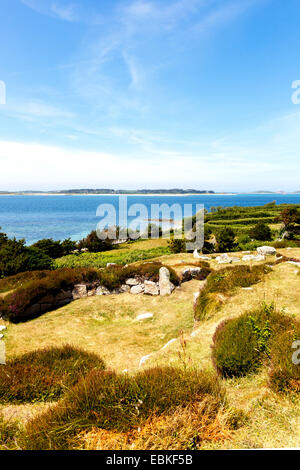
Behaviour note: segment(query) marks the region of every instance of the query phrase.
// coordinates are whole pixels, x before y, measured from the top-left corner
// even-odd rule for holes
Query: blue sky
[[[300,78],[299,46],[300,42],[300,4],[297,0],[116,0],[2,0],[0,8],[1,19],[0,38],[0,80],[6,83],[6,104],[0,104],[0,190],[81,188],[86,187],[139,188],[184,187],[221,191],[284,190],[300,190],[300,105],[292,103],[292,83]]]

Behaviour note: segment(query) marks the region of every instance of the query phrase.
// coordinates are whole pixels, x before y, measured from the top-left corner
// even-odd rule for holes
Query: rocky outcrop
[[[140,284],[134,286],[132,286],[130,290],[130,293],[135,295],[144,293],[145,287],[144,289],[144,285]]]
[[[160,291],[159,292],[159,287],[158,283],[152,282],[154,281],[149,281],[145,280],[144,283],[144,293],[146,294],[155,296],[159,295]]]
[[[246,255],[242,257],[242,261],[253,261],[257,262],[266,260],[264,255],[254,255],[250,254],[252,255]]]
[[[87,297],[88,293],[87,292],[87,286],[84,284],[78,284],[74,286],[72,293],[73,300],[76,300],[85,297]]]
[[[163,296],[170,295],[173,291],[176,287],[171,283],[170,278],[170,274],[169,270],[165,267],[161,267],[159,271],[159,285],[160,295]]]
[[[131,286],[135,286],[139,284],[139,281],[137,279],[133,278],[130,278],[126,280],[126,285]]]
[[[257,253],[260,255],[266,256],[269,255],[275,255],[277,251],[276,250],[274,247],[268,246],[257,247]]]
[[[104,286],[100,286],[96,289],[95,294],[96,296],[109,295],[110,295],[110,291],[105,287]]]

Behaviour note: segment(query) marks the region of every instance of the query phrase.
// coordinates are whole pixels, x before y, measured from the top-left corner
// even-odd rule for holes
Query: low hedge
[[[47,348],[29,353],[8,361],[5,365],[0,366],[0,403],[30,403],[37,402],[54,401],[58,399],[85,374],[93,369],[103,370],[105,367],[103,360],[96,355],[68,345],[67,346]]]

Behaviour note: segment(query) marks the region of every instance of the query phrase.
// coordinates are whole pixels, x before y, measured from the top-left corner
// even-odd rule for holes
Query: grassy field
[[[266,275],[263,281],[255,285],[249,290],[240,289],[232,296],[225,297],[222,307],[210,318],[198,324],[194,322],[193,305],[194,294],[202,287],[203,281],[191,281],[183,284],[169,297],[134,296],[127,294],[82,299],[60,309],[28,322],[15,325],[6,323],[5,338],[8,358],[34,351],[42,346],[61,346],[67,343],[97,354],[105,361],[107,368],[122,372],[126,369],[129,374],[155,366],[171,365],[185,368],[213,370],[211,355],[212,338],[217,326],[223,319],[237,316],[263,302],[274,302],[279,309],[284,309],[287,314],[300,318],[300,283],[297,268],[287,262],[274,266],[272,272]],[[280,396],[269,389],[266,370],[262,369],[259,374],[243,378],[222,380],[226,391],[226,406],[218,413],[217,439],[208,438],[201,443],[201,448],[231,448],[296,447],[299,443],[300,404],[297,396]],[[130,442],[116,433],[105,434],[105,440],[100,429],[82,435],[80,443],[81,448],[105,448],[108,442],[119,442],[120,448],[133,448],[137,445],[146,448],[166,444],[168,436],[164,434],[158,444],[151,443],[151,431],[162,425],[160,420],[144,427],[142,435],[133,436]],[[29,417],[38,415],[49,404],[27,404],[23,405],[1,405],[0,409],[5,421],[16,420],[21,426]],[[161,255],[160,260],[173,267],[178,273],[187,266],[193,266],[194,259],[191,254]],[[164,433],[174,419],[179,427],[179,434],[188,431],[184,427],[183,410],[178,416],[172,414],[163,425]],[[235,416],[241,416],[241,423],[236,430],[229,431],[224,424],[225,416],[233,412]],[[300,249],[279,249],[282,254],[300,259]],[[149,312],[153,314],[153,318],[136,322],[137,315]],[[215,269],[221,268],[213,258],[210,265]],[[192,410],[189,415],[191,427],[195,425]]]

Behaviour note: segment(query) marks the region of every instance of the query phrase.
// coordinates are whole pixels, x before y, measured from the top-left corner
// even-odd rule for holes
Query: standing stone
[[[145,288],[145,289],[144,293],[150,295],[155,295],[153,296],[159,295],[159,289],[157,283],[150,281],[145,280],[144,284]]]
[[[75,285],[73,290],[72,293],[73,300],[76,300],[85,297],[87,297],[87,288],[85,284],[77,284],[79,285]]]
[[[170,282],[170,274],[169,270],[165,267],[161,267],[159,271],[159,286],[160,294],[161,296],[170,295],[176,287]]]

